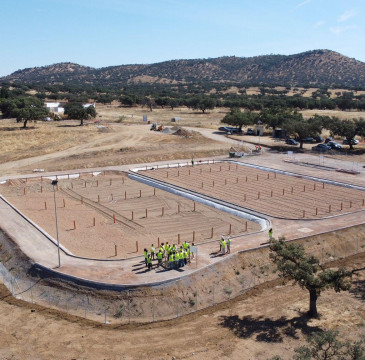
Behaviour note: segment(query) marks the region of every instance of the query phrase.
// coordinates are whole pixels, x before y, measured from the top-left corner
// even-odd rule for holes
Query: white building
[[[64,104],[59,102],[45,102],[45,105],[47,109],[50,113],[61,115],[65,114],[64,113]]]
[[[95,108],[95,103],[86,103],[88,104],[83,104],[83,107],[86,108],[90,107],[91,106]]]

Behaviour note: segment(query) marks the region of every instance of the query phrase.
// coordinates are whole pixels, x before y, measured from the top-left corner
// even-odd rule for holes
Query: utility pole
[[[57,211],[56,198],[56,194],[55,187],[57,186],[58,180],[52,180],[52,183],[54,195],[54,207],[55,211],[56,229],[57,242],[58,256],[58,268],[62,267],[61,266],[60,255],[60,246],[59,241],[58,224]]]

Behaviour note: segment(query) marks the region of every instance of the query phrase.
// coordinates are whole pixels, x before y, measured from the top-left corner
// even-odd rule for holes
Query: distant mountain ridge
[[[180,60],[174,60],[145,65],[131,65],[111,66],[97,69],[72,63],[60,63],[48,66],[29,68],[17,71],[8,76],[0,78],[0,82],[12,82],[30,84],[52,85],[56,84],[71,85],[87,85],[107,87],[119,87],[131,84],[156,83],[173,84],[191,84],[205,82],[234,83],[253,85],[258,85],[325,86],[335,86],[351,88],[365,88],[365,63],[330,50],[314,50],[292,55],[267,55],[251,57],[237,57],[233,56],[204,59]]]

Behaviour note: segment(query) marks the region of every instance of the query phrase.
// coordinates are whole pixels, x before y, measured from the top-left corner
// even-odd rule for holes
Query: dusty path
[[[242,145],[242,144],[246,145],[251,148],[254,148],[254,146],[250,144],[244,142],[244,139],[237,140],[228,137],[223,133],[216,130],[204,128],[188,127],[184,127],[185,129],[198,132],[205,137],[215,141],[217,141],[233,145]]]

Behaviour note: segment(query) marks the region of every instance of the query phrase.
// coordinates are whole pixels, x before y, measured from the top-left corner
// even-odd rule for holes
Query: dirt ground
[[[354,274],[351,292],[335,293],[331,291],[323,292],[318,301],[319,319],[309,320],[304,316],[308,308],[308,293],[290,284],[284,285],[278,280],[260,285],[238,298],[205,310],[174,320],[145,325],[137,325],[111,326],[98,324],[39,306],[14,299],[4,286],[0,286],[0,358],[9,360],[26,359],[137,359],[143,358],[168,360],[173,359],[201,360],[206,359],[241,359],[264,360],[279,354],[284,359],[291,359],[295,348],[304,344],[306,336],[318,331],[331,329],[339,331],[342,337],[353,341],[365,335],[364,287],[365,277],[364,270]],[[334,266],[344,265],[350,268],[363,268],[365,261],[364,253],[339,261]]]
[[[60,179],[56,200],[57,206],[60,242],[75,255],[87,257],[118,259],[142,254],[145,247],[149,249],[152,243],[157,247],[159,241],[179,244],[185,241],[198,243],[219,238],[220,234],[230,235],[246,234],[260,229],[259,225],[251,221],[246,220],[198,203],[192,201],[130,179],[126,173],[120,174],[107,173],[94,176],[86,175],[76,179]],[[53,237],[56,238],[56,230],[54,224],[54,208],[53,191],[49,179],[36,178],[27,180],[13,180],[0,186],[0,192],[16,207]],[[138,241],[139,251],[135,249]],[[117,246],[117,255],[115,255],[115,246]],[[114,224],[114,214],[117,220]]]
[[[60,122],[38,123],[33,129],[8,131],[10,120],[2,120],[0,126],[0,133],[2,140],[0,147],[0,169],[3,174],[31,173],[35,168],[47,171],[78,169],[115,165],[160,161],[198,157],[226,155],[229,151],[230,145],[226,143],[217,141],[207,138],[196,132],[192,132],[187,136],[172,135],[168,133],[149,131],[150,125],[136,124],[126,124],[112,123],[101,125],[90,123],[83,127],[75,125],[63,128]]]
[[[176,168],[142,171],[142,173],[154,178],[209,195],[271,216],[283,218],[321,218],[333,215],[361,210],[365,205],[364,193],[361,191],[330,185],[301,178],[274,173],[239,165],[224,163],[219,163],[212,165],[201,165],[197,164],[193,167]]]
[[[0,170],[9,174],[30,172],[37,168],[42,168],[48,171],[107,166],[111,165],[137,163],[210,156],[227,155],[230,145],[204,137],[196,132],[189,137],[179,136],[173,136],[159,132],[149,131],[150,125],[142,121],[143,116],[147,114],[149,123],[157,122],[167,126],[179,126],[211,129],[215,131],[222,125],[221,121],[229,109],[217,108],[204,114],[187,108],[167,109],[155,109],[151,112],[145,108],[139,107],[125,108],[115,104],[105,105],[97,104],[97,121],[86,121],[85,126],[80,127],[78,121],[46,122],[29,123],[29,129],[24,130],[14,119],[4,119],[0,121],[0,134],[2,140],[0,144]],[[316,113],[323,115],[336,116],[345,119],[363,116],[363,112],[322,111],[318,110],[314,111],[307,110],[302,113],[308,118]],[[261,143],[273,146],[282,144],[266,136],[259,138],[245,135],[239,139],[255,143]],[[172,117],[181,117],[178,122],[171,122]],[[308,150],[314,145],[310,144],[305,146]],[[356,146],[363,149],[365,144]],[[16,164],[8,162],[19,160]]]

